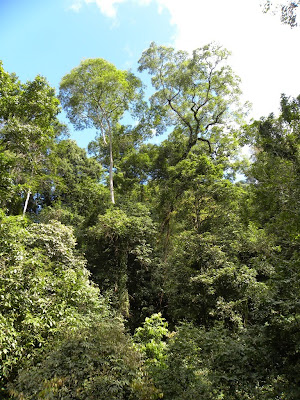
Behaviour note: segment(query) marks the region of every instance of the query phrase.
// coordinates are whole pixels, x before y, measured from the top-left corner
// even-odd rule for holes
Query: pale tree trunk
[[[114,194],[113,175],[113,163],[112,144],[112,132],[110,129],[109,136],[109,153],[110,157],[109,176],[109,181],[111,200],[114,205],[115,203]]]
[[[31,190],[29,188],[27,194],[27,195],[24,206],[23,211],[23,216],[25,215],[28,205],[29,199],[31,194]]]
[[[28,204],[30,197],[31,193],[31,189],[29,186],[28,190],[24,206],[23,211],[23,216],[24,216],[27,210]],[[37,162],[37,159],[33,160],[35,159],[31,157],[30,156],[31,168],[31,172],[30,181],[28,182],[32,182],[34,174],[34,161]],[[30,155],[30,150],[29,153]]]
[[[109,182],[111,201],[114,205],[115,203],[114,195],[113,174],[113,166],[112,137],[113,132],[112,131],[110,122],[108,117],[105,117],[105,120],[108,127],[108,131],[106,132],[106,129],[104,124],[100,121],[102,135],[104,144],[107,145],[106,137],[106,133],[107,133],[109,138],[109,156],[110,160],[109,171]]]

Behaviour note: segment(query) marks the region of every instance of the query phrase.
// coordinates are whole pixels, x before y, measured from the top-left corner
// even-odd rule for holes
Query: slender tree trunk
[[[107,124],[108,130],[105,129],[105,125],[101,122],[100,121],[101,126],[101,130],[103,139],[105,145],[107,145],[106,137],[108,136],[109,138],[109,156],[110,160],[109,171],[109,182],[111,201],[114,205],[115,203],[114,195],[113,174],[113,166],[112,137],[113,134],[110,122],[108,117],[105,117],[106,122]]]
[[[112,133],[110,129],[109,138],[109,149],[110,159],[109,176],[109,180],[110,190],[111,200],[114,205],[115,203],[114,194],[113,175],[113,163],[112,144]]]
[[[31,194],[31,190],[29,188],[27,194],[27,195],[24,206],[23,211],[23,216],[25,215],[28,205],[29,199]]]

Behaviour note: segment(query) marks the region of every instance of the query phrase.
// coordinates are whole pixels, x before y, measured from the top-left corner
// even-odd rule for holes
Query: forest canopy
[[[240,101],[240,80],[228,64],[229,52],[221,47],[211,44],[188,53],[152,43],[139,59],[139,71],[151,74],[152,94],[147,100],[141,79],[131,72],[119,70],[103,58],[85,60],[62,78],[58,97],[44,76],[25,83],[0,65],[0,397],[9,400],[45,399],[188,400],[260,400],[281,399],[296,400],[300,399],[299,322],[300,272],[299,268],[300,212],[300,97],[292,98],[284,93],[279,100],[280,112],[246,123],[246,108]],[[90,126],[96,131],[94,139],[89,145],[89,154],[68,137],[68,127],[59,121],[61,108],[65,110],[71,124],[79,130]],[[167,138],[155,144],[148,138],[168,132]],[[246,145],[252,156],[241,158],[241,151]],[[125,112],[135,122],[131,125],[124,123]]]

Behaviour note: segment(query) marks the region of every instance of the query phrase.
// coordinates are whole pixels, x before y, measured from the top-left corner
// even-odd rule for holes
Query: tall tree
[[[141,99],[141,92],[142,86],[141,81],[130,72],[118,70],[114,65],[100,58],[95,59],[88,59],[82,62],[68,74],[63,77],[60,86],[60,99],[63,107],[66,111],[69,119],[74,125],[76,129],[80,130],[89,127],[93,127],[100,131],[104,146],[109,147],[109,183],[112,203],[115,203],[114,193],[113,176],[114,163],[113,156],[113,135],[117,127],[117,123],[124,114],[128,110]]]
[[[161,46],[152,43],[139,60],[139,71],[147,70],[152,76],[152,83],[156,91],[150,99],[151,109],[154,125],[158,133],[167,126],[181,127],[185,133],[187,138],[182,158],[185,158],[193,146],[199,141],[205,142],[210,153],[213,149],[210,139],[213,128],[221,126],[225,128],[229,121],[237,116],[238,97],[240,93],[239,84],[239,79],[226,63],[229,52],[218,46],[210,45],[194,50],[191,56],[186,51],[177,51],[173,48]]]
[[[56,138],[61,132],[61,127],[56,117],[59,111],[59,102],[55,95],[54,89],[50,87],[48,83],[44,77],[38,76],[33,80],[22,84],[14,74],[9,74],[3,70],[0,64],[0,76],[1,80],[0,87],[0,145],[3,151],[2,158],[6,160],[6,165],[10,162],[11,166],[10,171],[12,180],[21,193],[19,199],[24,200],[23,209],[23,215],[26,212],[31,194],[35,191],[43,179],[42,175],[46,173],[45,166],[45,160],[48,156],[50,148],[54,143]]]

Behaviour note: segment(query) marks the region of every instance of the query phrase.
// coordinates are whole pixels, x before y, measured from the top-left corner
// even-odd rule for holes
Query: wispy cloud
[[[70,9],[76,12],[79,12],[82,7],[83,4],[90,4],[95,3],[103,15],[104,15],[110,18],[116,18],[117,12],[117,8],[119,4],[131,1],[132,2],[137,4],[138,5],[146,5],[150,4],[152,0],[73,0],[73,2],[69,8]]]
[[[75,12],[79,12],[82,7],[83,0],[82,2],[82,0],[76,0],[71,3],[71,4],[68,8],[68,9],[73,11]]]
[[[117,13],[117,6],[118,4],[126,2],[128,0],[86,0],[84,1],[88,4],[92,3],[96,3],[102,14],[103,14],[108,17],[113,18],[115,18]]]

